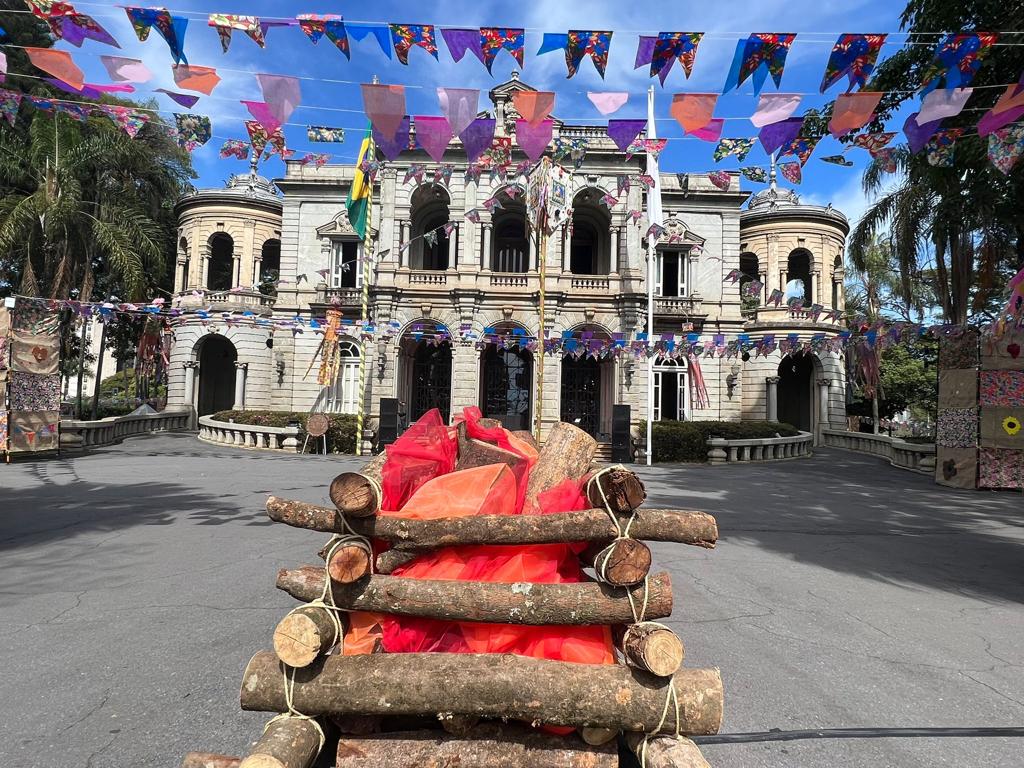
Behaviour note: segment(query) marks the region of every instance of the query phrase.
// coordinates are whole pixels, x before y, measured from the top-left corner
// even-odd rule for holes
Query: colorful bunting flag
[[[210,13],[208,19],[208,26],[213,27],[217,30],[224,54],[228,52],[231,41],[232,31],[236,29],[243,32],[261,48],[265,48],[266,43],[263,29],[258,18],[254,16],[217,13]]]
[[[828,163],[845,167],[852,167],[854,163],[841,154],[836,154],[823,157],[820,158],[821,161]]]
[[[870,150],[871,157],[879,164],[882,171],[886,173],[895,173],[897,169],[896,154],[896,149],[891,147],[884,147],[874,150]]]
[[[650,65],[650,77],[658,76],[661,84],[663,85],[675,61],[678,60],[685,73],[686,79],[690,77],[700,41],[704,33],[680,32],[659,32],[651,50]]]
[[[577,73],[578,68],[584,57],[590,56],[596,70],[602,79],[604,79],[613,31],[593,31],[569,30],[565,44],[565,56],[569,79]]]
[[[324,143],[343,143],[345,139],[345,129],[322,126],[307,126],[307,140],[311,142]]]
[[[937,167],[952,167],[954,163],[954,149],[957,139],[963,134],[965,129],[958,127],[937,131],[929,140],[926,146],[926,159],[930,166]],[[933,91],[934,94],[942,91]]]
[[[521,70],[524,65],[524,30],[520,28],[481,27],[479,31],[481,55],[482,61],[490,74],[493,63],[498,53],[502,50],[508,51],[518,64]]]
[[[815,147],[820,140],[821,136],[798,136],[782,147],[779,151],[779,156],[795,155],[798,158],[801,165],[805,165],[812,153]]]
[[[442,164],[435,169],[433,177],[433,182],[436,184],[444,184],[445,186],[449,185],[454,169],[454,164]],[[446,228],[446,234],[450,233]]]
[[[717,101],[718,95],[711,93],[679,93],[674,95],[670,109],[670,114],[682,127],[687,134],[707,125],[711,120]]]
[[[281,75],[263,74],[257,74],[256,77],[260,85],[264,101],[275,118],[282,124],[286,123],[291,115],[301,102],[301,90],[300,81],[294,77]]]
[[[859,129],[871,121],[874,115],[874,111],[883,96],[882,92],[859,91],[861,92],[840,94],[835,100],[832,117],[829,123],[829,131],[832,136],[837,138]]]
[[[252,148],[254,157],[260,157],[272,136],[283,144],[283,137],[280,133],[280,127],[274,131],[267,131],[265,127],[255,120],[247,120],[245,124]]]
[[[154,90],[166,95],[178,104],[188,109],[193,108],[200,98],[199,96],[181,93],[162,88],[159,88]]]
[[[754,138],[722,138],[719,142],[714,151],[713,155],[715,162],[719,162],[727,157],[735,155],[738,161],[743,162],[753,147],[757,140]]]
[[[942,120],[937,120],[922,124],[918,122],[917,118],[918,112],[907,117],[903,127],[904,134],[906,135],[911,153],[915,154],[921,151],[927,142],[940,126]]]
[[[961,113],[967,101],[973,92],[973,88],[956,88],[947,90],[934,90],[924,96],[918,116],[919,120],[924,123],[954,117]]]
[[[318,44],[319,40],[325,35],[347,58],[351,58],[350,46],[346,27],[343,19],[340,15],[332,14],[321,15],[317,14],[305,14],[297,16],[297,20],[300,27],[313,44]],[[386,44],[386,37],[384,45],[386,53],[390,54],[390,49]]]
[[[311,164],[315,166],[313,167],[319,168],[326,164],[330,159],[330,154],[322,153],[305,153],[299,160],[300,164],[305,166]]]
[[[170,49],[175,64],[188,63],[182,48],[189,19],[179,16],[173,16],[164,8],[152,8],[126,7],[125,11],[140,42],[146,42],[150,29],[155,27]]]
[[[789,143],[798,136],[802,128],[804,120],[801,116],[784,120],[766,125],[759,131],[759,140],[765,152],[770,155],[785,145]]]
[[[995,131],[988,136],[988,157],[995,167],[1003,173],[1008,175],[1019,160],[1024,149],[1024,124],[1014,124]]]
[[[481,217],[477,209],[475,208],[466,212],[464,216],[467,220],[475,224],[479,224],[481,221]]]
[[[116,40],[92,17],[77,11],[70,3],[51,0],[25,0],[33,15],[47,23],[54,37],[80,48],[86,38],[118,48],[120,47]]]
[[[131,138],[135,137],[138,133],[150,120],[150,114],[120,105],[97,104],[94,109],[106,115]]]
[[[219,157],[222,159],[234,158],[240,160],[244,160],[248,159],[250,146],[245,141],[236,139],[227,139],[222,145],[219,151]]]
[[[69,52],[48,48],[26,47],[22,48],[35,67],[70,85],[80,91],[85,83],[83,71],[76,65]]]
[[[101,55],[100,59],[108,74],[111,81],[118,82],[145,83],[152,79],[153,74],[141,60],[114,56]]]
[[[490,146],[494,134],[496,123],[495,118],[476,118],[462,131],[458,134],[462,142],[470,164],[475,163]]]
[[[245,101],[240,102],[245,106],[255,120],[264,127],[269,135],[280,129],[281,122],[272,112],[269,106],[265,102]]]
[[[378,43],[379,47],[387,58],[391,60],[392,54],[391,31],[387,25],[377,24],[368,24],[350,23],[347,25],[348,33],[357,41],[362,41],[368,36],[372,34]]]
[[[888,145],[896,136],[896,132],[877,132],[857,135],[853,139],[852,146],[862,148],[871,151],[877,151]]]
[[[983,115],[977,126],[979,136],[986,136],[1016,120],[1024,114],[1024,75],[1022,75],[1020,83],[1008,86],[992,108]]]
[[[554,147],[552,153],[552,157],[555,162],[562,162],[567,156],[573,163],[575,168],[580,168],[585,158],[587,146],[587,140],[582,138],[571,138],[558,136],[554,140]]]
[[[718,118],[713,118],[706,125],[693,131],[688,134],[690,137],[710,142],[718,142],[724,129],[724,119]]]
[[[394,50],[399,61],[404,65],[408,65],[408,58],[410,50],[414,47],[420,47],[436,59],[439,57],[434,35],[434,25],[406,24],[389,24]]]
[[[802,181],[802,164],[798,161],[780,162],[777,167],[784,178],[792,184],[800,184]]]
[[[562,33],[544,33],[541,46],[537,52],[537,56],[556,51],[560,51],[564,52],[568,42],[568,34]]]
[[[744,178],[757,183],[766,183],[768,180],[768,172],[763,167],[755,166],[749,166],[745,167],[741,167],[740,172]]]
[[[176,85],[184,89],[195,91],[205,94],[210,95],[221,79],[214,68],[194,65],[182,64],[171,67]]]
[[[823,93],[845,75],[849,81],[848,92],[857,87],[863,88],[871,74],[880,51],[886,40],[887,34],[868,34],[849,33],[840,35],[832,50],[819,91]]]
[[[481,29],[442,28],[441,33],[451,56],[456,63],[460,62],[465,55],[467,51],[471,51],[482,64],[484,62]]]
[[[712,171],[707,174],[708,178],[714,186],[723,191],[727,191],[731,185],[732,177],[728,172],[722,171]]]
[[[442,87],[438,87],[437,91],[440,108],[443,116],[447,119],[453,135],[459,135],[475,120],[478,113],[479,90]]]
[[[200,115],[174,113],[176,123],[178,144],[190,152],[208,142],[212,135],[211,118]]]
[[[940,80],[944,80],[946,89],[967,87],[982,64],[982,60],[990,53],[992,46],[998,38],[997,33],[960,33],[945,36],[939,43],[936,49],[933,61],[923,75],[921,87],[925,94],[937,88]]]
[[[7,121],[9,125],[14,126],[19,109],[23,94],[19,92],[10,91],[5,89],[0,89],[0,113]]]
[[[787,56],[791,45],[796,36],[794,33],[753,33],[745,40],[738,41],[732,65],[723,89],[723,94],[743,84],[747,78],[752,76],[752,83],[755,94],[759,94],[765,80],[770,75],[775,83],[776,87],[780,87]]]
[[[536,161],[541,156],[551,142],[553,130],[553,120],[544,120],[534,126],[524,119],[516,120],[515,129],[516,140],[519,146],[531,161]]]
[[[414,163],[407,169],[403,179],[403,184],[407,184],[411,181],[415,181],[417,185],[422,183],[425,168],[424,164]]]
[[[555,96],[554,92],[540,91],[529,91],[524,90],[513,92],[512,97],[513,105],[522,118],[532,126],[537,125],[548,118],[554,108]]]
[[[802,97],[798,94],[762,94],[759,98],[757,109],[750,119],[752,124],[756,127],[761,128],[768,125],[784,121],[794,113],[799,105]]]
[[[646,126],[646,121],[639,119],[611,119],[608,123],[607,134],[613,141],[619,150],[625,152]]]
[[[415,129],[417,142],[435,162],[440,162],[453,136],[452,130],[446,118],[437,116],[416,116],[415,121]]]
[[[400,122],[396,132],[390,135],[385,134],[374,125],[372,134],[374,142],[387,160],[394,160],[404,151],[410,148],[410,120],[409,116],[404,116]]]
[[[393,137],[397,131],[405,115],[406,105],[404,86],[400,85],[370,84],[361,84],[365,112],[374,128],[382,135],[388,137]]]

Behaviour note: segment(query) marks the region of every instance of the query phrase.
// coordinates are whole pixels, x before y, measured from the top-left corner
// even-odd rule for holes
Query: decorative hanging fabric
[[[183,64],[172,67],[175,84],[186,90],[191,90],[210,95],[221,80],[214,68],[194,65]]]
[[[707,174],[708,178],[714,186],[723,191],[727,191],[731,185],[732,175],[725,171],[712,171]]]
[[[445,152],[454,134],[446,118],[437,116],[417,116],[414,120],[416,141],[435,162],[441,162]]]
[[[280,136],[280,142],[283,147],[283,140],[279,128],[274,131],[267,131],[265,127],[255,120],[246,120],[245,124],[252,148],[254,157],[261,156],[265,148],[270,141],[272,137]]]
[[[403,120],[406,109],[406,102],[404,86],[400,85],[368,84],[361,84],[365,112],[374,127],[383,136],[394,136]]]
[[[14,126],[23,96],[23,93],[11,91],[4,89],[0,89],[0,113],[12,127]]]
[[[460,62],[467,52],[472,52],[482,64],[484,60],[482,48],[482,41],[481,28],[441,28],[441,34],[455,63]]]
[[[217,13],[210,13],[208,19],[208,26],[213,27],[217,30],[224,54],[228,52],[230,45],[233,30],[238,30],[243,32],[261,48],[265,48],[266,44],[264,31],[260,24],[259,18],[255,16]]]
[[[660,32],[654,40],[649,61],[650,65],[650,77],[658,76],[662,87],[675,61],[679,61],[687,79],[691,76],[693,66],[697,52],[703,33],[685,32]]]
[[[707,125],[711,120],[717,101],[718,95],[711,93],[679,93],[674,95],[670,109],[670,114],[682,127],[687,134]]]
[[[541,55],[557,51],[565,52],[568,41],[568,34],[564,33],[544,33],[542,39],[542,43],[536,54]]]
[[[84,74],[74,61],[69,52],[47,48],[25,47],[23,49],[29,58],[32,65],[79,90],[85,85]]]
[[[923,123],[954,117],[961,113],[973,92],[973,88],[959,88],[957,89],[937,89],[932,91],[924,96],[917,118]]]
[[[300,164],[304,166],[312,164],[314,167],[319,168],[328,163],[332,155],[324,153],[306,153],[299,160]]]
[[[408,65],[408,58],[410,50],[414,47],[420,47],[436,59],[438,58],[438,52],[435,40],[433,25],[406,24],[389,24],[394,50],[399,61],[404,65]]]
[[[801,165],[805,165],[817,144],[820,140],[821,136],[798,136],[779,149],[779,156],[795,155],[798,159]]]
[[[723,93],[739,87],[751,76],[754,93],[758,95],[766,79],[770,74],[776,86],[780,88],[786,60],[791,45],[796,36],[796,33],[753,33],[745,40],[738,41],[732,65],[723,89]]]
[[[515,91],[512,95],[513,104],[516,110],[524,120],[532,126],[536,126],[548,118],[554,108],[555,96],[554,92],[540,91]]]
[[[603,115],[615,114],[628,100],[629,96],[628,92],[587,92],[588,98],[598,111]]]
[[[383,53],[388,59],[392,59],[392,54],[391,31],[387,25],[375,24],[360,24],[350,22],[347,26],[348,34],[357,41],[362,41],[368,36],[372,34],[378,43]]]
[[[345,139],[345,129],[322,126],[307,126],[307,140],[316,143],[343,143]]]
[[[721,138],[712,155],[716,163],[730,156],[736,156],[738,162],[743,162],[758,139],[753,138]]]
[[[607,133],[619,150],[625,152],[646,126],[646,120],[638,119],[613,119],[608,122]]]
[[[988,138],[988,157],[995,167],[1003,173],[1008,175],[1019,161],[1024,148],[1024,124],[1016,124],[994,131]]]
[[[903,131],[907,138],[910,151],[915,154],[921,151],[932,136],[939,128],[942,121],[938,120],[922,124],[917,121],[917,112],[907,117],[903,127]]]
[[[524,65],[524,29],[518,28],[490,27],[480,27],[479,32],[481,59],[490,74],[493,64],[498,53],[502,50],[506,50],[516,61],[521,70]]]
[[[575,168],[579,170],[585,158],[587,147],[587,139],[579,138],[555,137],[554,142],[554,147],[552,153],[552,159],[556,162],[561,162],[567,157],[572,161]]]
[[[478,113],[479,89],[467,89],[443,87],[438,87],[437,92],[440,109],[443,116],[447,119],[453,135],[459,135],[475,120]]]
[[[153,75],[147,66],[141,60],[116,56],[101,55],[100,59],[111,81],[116,82],[145,83],[152,79]]]
[[[551,142],[553,130],[553,120],[544,120],[537,124],[532,124],[524,119],[516,120],[515,134],[517,143],[531,161],[537,161]]]
[[[871,151],[877,151],[888,145],[896,136],[896,132],[878,132],[874,133],[860,134],[854,137],[852,142],[852,146],[862,148]]]
[[[941,40],[936,49],[933,61],[923,75],[921,87],[926,94],[938,87],[940,80],[945,80],[945,89],[961,88],[969,85],[980,67],[983,59],[990,53],[992,45],[998,40],[998,33],[962,33],[948,35]]]
[[[126,7],[125,11],[140,42],[146,42],[151,28],[155,28],[168,45],[175,63],[188,63],[182,48],[189,19],[179,16],[173,16],[164,8],[152,8]]]
[[[25,0],[34,16],[46,22],[55,37],[80,48],[86,38],[118,48],[120,47],[116,40],[97,22],[91,16],[79,12],[69,3],[50,0]]]
[[[790,142],[798,136],[802,128],[804,119],[800,118],[791,118],[764,126],[759,133],[759,140],[765,152],[771,154]]]
[[[404,151],[410,148],[410,120],[409,116],[404,116],[400,122],[396,132],[390,135],[386,135],[375,126],[373,128],[373,140],[381,152],[387,160],[394,160]]]
[[[759,128],[786,120],[797,110],[802,98],[799,94],[762,94],[759,98],[757,109],[750,119],[754,126]]]
[[[883,172],[888,173],[895,173],[897,169],[896,154],[896,149],[891,147],[884,147],[876,150],[870,150],[871,157],[876,161]]]
[[[200,98],[199,96],[181,93],[162,88],[159,88],[154,90],[166,95],[178,104],[188,109],[193,108]]]
[[[572,78],[577,72],[580,64],[585,57],[589,55],[599,76],[604,79],[613,31],[593,31],[569,30],[565,45],[565,56],[568,73],[567,78]]]
[[[848,92],[856,88],[863,88],[872,73],[880,51],[887,38],[887,34],[869,34],[848,33],[840,35],[832,50],[819,91],[823,93],[836,83],[845,75],[848,79]]]
[[[208,142],[212,135],[211,121],[209,117],[200,115],[174,113],[177,130],[177,141],[179,145],[190,152]]]
[[[798,161],[787,162],[779,163],[777,167],[784,178],[792,184],[800,184],[802,181],[802,164]]]
[[[757,183],[766,183],[769,177],[767,172],[763,167],[757,166],[740,167],[740,172],[744,178]]]
[[[240,102],[245,106],[254,119],[265,128],[268,134],[280,129],[281,122],[273,113],[269,105],[263,102],[249,101]]]
[[[476,118],[458,134],[463,144],[469,163],[475,163],[491,145],[496,125],[495,118]]]
[[[334,14],[304,14],[298,16],[297,20],[300,27],[314,45],[325,35],[347,58],[351,58],[350,46],[346,27],[342,16]],[[385,47],[386,52],[390,55],[390,49]]]
[[[256,74],[257,79],[260,85],[264,100],[271,112],[280,124],[285,124],[291,115],[301,102],[301,89],[300,82],[297,78],[289,76],[265,74]]]
[[[703,141],[714,142],[718,142],[724,129],[724,119],[718,118],[713,118],[705,125],[688,133],[689,136]]]
[[[138,133],[150,120],[149,114],[124,106],[99,104],[94,107],[105,114],[131,138],[135,137]]]
[[[1024,116],[1024,75],[1022,75],[1020,83],[1008,86],[992,108],[983,115],[977,126],[979,136],[986,136]]]
[[[851,167],[855,164],[843,155],[841,154],[837,154],[819,158],[823,162],[844,167]]]
[[[228,139],[222,145],[219,151],[219,157],[222,159],[234,158],[240,160],[244,160],[248,159],[250,145],[243,140],[233,139]]]
[[[952,167],[954,163],[954,150],[956,141],[964,132],[964,128],[957,127],[938,131],[931,137],[925,147],[927,163],[934,167]],[[939,90],[932,93],[939,93]]]
[[[883,92],[859,91],[861,92],[840,94],[835,101],[832,116],[829,123],[829,132],[833,137],[838,138],[851,132],[858,130],[872,120],[875,110],[883,96]]]

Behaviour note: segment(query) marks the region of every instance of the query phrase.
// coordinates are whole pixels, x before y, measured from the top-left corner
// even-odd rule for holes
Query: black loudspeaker
[[[380,450],[396,441],[398,437],[399,430],[398,407],[399,402],[397,398],[380,398],[380,411],[377,447]]]
[[[612,461],[619,463],[632,463],[634,459],[632,442],[630,432],[630,425],[631,409],[629,405],[613,405],[612,424]]]

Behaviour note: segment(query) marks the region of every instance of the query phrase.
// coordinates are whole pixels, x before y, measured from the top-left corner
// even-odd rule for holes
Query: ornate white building
[[[647,210],[641,184],[617,196],[618,176],[646,173],[644,155],[625,158],[600,127],[567,125],[555,119],[554,136],[587,140],[586,157],[571,178],[571,224],[555,231],[541,254],[530,231],[525,204],[525,180],[466,179],[466,154],[455,140],[443,160],[456,166],[449,183],[432,183],[434,162],[421,150],[409,150],[383,167],[374,184],[372,232],[377,254],[369,287],[371,319],[379,326],[397,323],[398,335],[361,346],[355,337],[342,348],[347,360],[337,386],[329,391],[317,385],[314,361],[321,335],[277,330],[188,313],[176,322],[169,402],[194,405],[200,415],[231,407],[296,411],[356,411],[360,391],[359,356],[364,354],[366,441],[372,441],[381,398],[397,397],[405,423],[438,406],[447,418],[473,404],[513,429],[531,428],[538,407],[545,430],[560,419],[572,421],[608,442],[613,404],[630,405],[633,424],[647,417],[648,367],[630,355],[599,358],[545,355],[543,397],[537,396],[537,355],[522,349],[483,348],[460,340],[461,330],[537,333],[541,258],[545,264],[546,331],[550,337],[570,331],[590,339],[629,338],[646,328],[647,224],[628,219],[629,210]],[[848,223],[835,209],[801,205],[794,193],[772,189],[755,195],[747,211],[737,175],[724,192],[702,175],[661,174],[665,233],[656,245],[655,334],[694,332],[733,339],[739,334],[837,334],[839,325],[812,321],[807,312],[763,306],[773,289],[804,291],[808,305],[842,306],[843,252]],[[340,304],[346,318],[359,319],[363,244],[349,225],[344,204],[355,169],[339,165],[311,166],[288,161],[286,175],[273,186],[257,176],[234,176],[225,190],[202,190],[179,202],[182,236],[176,285],[178,306],[220,312],[228,309],[283,318],[322,318],[328,305]],[[778,352],[756,359],[702,358],[700,362],[710,401],[703,409],[692,404],[686,363],[658,358],[654,367],[655,419],[761,420],[775,415],[807,430],[844,422],[845,369],[838,354],[807,354],[782,360]],[[512,137],[512,167],[524,158],[514,141],[513,91],[531,88],[516,77],[490,91],[497,138]],[[280,231],[280,281],[275,299],[253,289],[274,257]],[[765,284],[760,306],[745,309],[739,287],[755,277]],[[410,162],[426,164],[423,182],[402,183]],[[437,329],[451,334],[453,343],[436,345],[419,338]],[[421,235],[449,223],[455,228],[432,243]],[[738,285],[725,279],[734,268],[746,275]],[[494,196],[502,205],[489,214],[482,204]],[[610,209],[601,202],[606,193],[620,198]],[[479,224],[463,217],[472,208],[480,212]]]

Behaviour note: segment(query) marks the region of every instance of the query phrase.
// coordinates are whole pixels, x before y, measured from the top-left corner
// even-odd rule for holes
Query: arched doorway
[[[229,234],[218,232],[211,236],[208,242],[210,256],[209,261],[207,283],[206,288],[212,291],[225,291],[232,289],[234,277],[233,273],[234,267],[233,240]]]
[[[235,363],[237,359],[237,352],[233,344],[221,335],[209,335],[202,340],[199,350],[199,381],[197,405],[197,412],[200,417],[232,408],[234,404]]]
[[[813,431],[813,400],[814,358],[810,353],[802,352],[782,358],[778,371],[779,378],[778,389],[778,418],[780,422],[787,423],[803,431],[809,432]]]
[[[610,273],[612,267],[610,249],[610,237],[611,219],[607,208],[600,204],[601,192],[595,189],[585,189],[574,197],[571,231],[569,269],[572,274],[597,275],[605,275]]]
[[[413,329],[404,334],[399,346],[399,363],[398,398],[400,402],[400,413],[404,413],[405,424],[412,424],[428,411],[437,407],[446,423],[450,420],[452,377],[452,351],[447,330],[441,325],[425,324],[414,324]]]
[[[280,255],[281,247],[279,239],[267,239],[263,244],[261,250],[261,259],[259,265],[259,273],[255,274],[253,281],[256,286],[264,282],[272,282],[278,280],[280,271]]]
[[[505,428],[511,430],[529,430],[532,400],[533,358],[532,353],[518,346],[507,348],[497,344],[487,345],[481,357],[481,383],[480,406],[484,417],[500,420]]]

